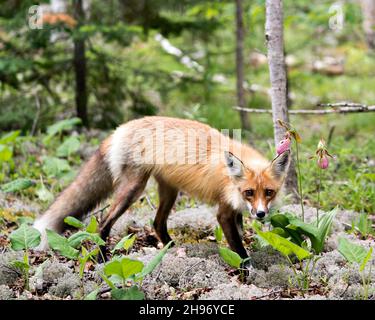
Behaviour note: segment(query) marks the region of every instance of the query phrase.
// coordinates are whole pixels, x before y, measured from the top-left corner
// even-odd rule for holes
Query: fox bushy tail
[[[77,177],[58,197],[45,213],[38,218],[34,223],[34,227],[40,231],[42,235],[42,241],[40,249],[44,249],[48,248],[45,230],[48,229],[58,232],[62,232],[64,228],[64,218],[68,216],[73,216],[79,218],[92,209],[102,200],[107,197],[113,188],[112,177],[109,169],[99,149],[83,167]]]

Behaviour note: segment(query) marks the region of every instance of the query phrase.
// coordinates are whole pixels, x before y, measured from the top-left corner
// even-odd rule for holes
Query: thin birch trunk
[[[284,52],[283,29],[283,8],[281,0],[266,0],[266,17],[265,34],[268,52],[268,59],[270,74],[272,111],[273,117],[274,133],[275,147],[283,138],[286,130],[277,124],[277,119],[280,119],[285,122],[289,122],[288,109],[287,86],[287,78]],[[296,195],[297,185],[297,178],[294,161],[292,161],[285,184],[287,192]]]

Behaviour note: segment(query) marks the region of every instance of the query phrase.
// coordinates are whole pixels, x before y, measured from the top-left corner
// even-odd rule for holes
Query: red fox
[[[157,182],[160,202],[154,221],[154,227],[159,240],[166,245],[171,239],[167,230],[167,219],[176,199],[179,189],[209,204],[218,204],[217,218],[231,249],[235,251],[243,258],[247,257],[247,253],[242,243],[242,212],[248,208],[253,217],[264,218],[282,185],[290,162],[290,152],[285,152],[271,162],[267,161],[259,152],[225,135],[205,124],[196,121],[156,116],[133,120],[120,126],[113,134],[103,141],[98,150],[83,167],[78,176],[61,194],[43,215],[37,219],[34,225],[42,234],[42,248],[48,248],[45,231],[49,229],[59,232],[63,231],[65,217],[70,216],[81,217],[113,192],[114,196],[113,202],[107,214],[100,225],[101,236],[106,239],[114,223],[141,195],[149,178],[153,176]]]

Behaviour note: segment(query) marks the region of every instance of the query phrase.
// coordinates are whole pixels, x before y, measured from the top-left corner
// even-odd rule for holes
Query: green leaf
[[[94,290],[87,295],[86,296],[84,299],[85,300],[96,300],[97,296],[99,292],[99,289],[96,289]]]
[[[26,189],[30,187],[34,184],[32,180],[23,178],[20,178],[3,185],[1,186],[2,191],[7,192],[5,193],[20,191]]]
[[[66,119],[58,122],[52,125],[47,128],[47,135],[51,137],[65,130],[71,130],[74,126],[79,124],[81,123],[81,119],[77,118],[73,118],[69,119]]]
[[[130,277],[135,275],[143,270],[144,266],[144,265],[141,261],[135,260],[128,258],[125,257],[120,260],[111,261],[105,265],[104,270],[105,274],[108,276],[112,275],[116,275],[122,278],[123,279],[127,279]]]
[[[86,264],[88,260],[95,256],[97,256],[99,252],[99,248],[95,248],[90,252],[89,253],[85,247],[82,247],[81,252],[82,250],[82,257],[79,257],[78,259],[80,263],[80,267],[79,274],[81,278],[83,277],[84,269]]]
[[[173,241],[170,241],[159,253],[155,255],[149,263],[144,267],[140,276],[140,278],[144,278],[144,277],[152,272],[161,262],[167,251],[171,245],[172,245]]]
[[[47,157],[43,157],[43,164],[42,169],[45,174],[50,177],[54,177],[58,176],[62,173],[67,172],[71,170],[71,168],[69,164],[65,159],[61,159],[53,157],[45,156]]]
[[[123,246],[123,248],[127,251],[132,247],[136,238],[136,235],[134,235],[132,236],[128,239],[124,241]]]
[[[74,227],[80,229],[84,228],[85,226],[81,221],[76,218],[72,216],[66,216],[68,217],[64,218],[64,222],[69,225]]]
[[[13,153],[12,149],[9,147],[5,145],[0,144],[0,163],[3,162],[7,162],[12,159]]]
[[[105,241],[101,238],[99,234],[95,233],[90,233],[86,231],[79,231],[74,234],[70,236],[67,240],[70,246],[76,248],[84,241],[89,240],[97,244],[98,245],[105,245]]]
[[[126,279],[141,272],[143,270],[144,266],[144,265],[141,261],[129,259],[130,258],[123,258],[121,261],[122,270],[123,274],[123,278]]]
[[[62,255],[70,259],[77,259],[78,255],[79,255],[79,251],[74,248],[69,244],[68,239],[62,236],[51,230],[46,230],[48,241],[48,243],[51,248],[52,249],[57,251]]]
[[[287,216],[283,214],[273,214],[270,219],[272,225],[276,230],[276,228],[280,228],[284,230],[286,234],[287,235],[281,235],[286,238],[290,237],[292,242],[293,242],[300,246],[303,241],[303,239],[301,235],[296,231],[291,228],[288,228],[288,225],[291,225]]]
[[[218,227],[217,225],[214,231],[215,238],[217,242],[221,242],[223,237],[223,232],[222,228],[218,225]]]
[[[97,233],[98,229],[98,223],[95,217],[96,216],[91,216],[90,222],[86,228],[86,231],[89,233]]]
[[[41,235],[39,231],[36,229],[26,224],[22,224],[19,228],[11,233],[10,237],[11,245],[12,249],[17,251],[20,250],[32,248],[37,247],[40,243],[41,239]]]
[[[17,260],[12,262],[11,261],[11,265],[15,268],[20,270],[25,271],[29,270],[30,266],[26,263],[22,261]]]
[[[312,247],[317,254],[321,253],[324,247],[324,244],[332,225],[335,216],[337,212],[337,207],[335,209],[321,216],[319,220],[319,225],[320,226],[316,227],[316,220],[311,223],[306,223],[298,218],[291,214],[284,214],[288,219],[290,224],[287,227],[287,229],[299,232],[299,233],[304,234],[310,238]]]
[[[76,137],[70,137],[66,139],[65,140],[57,149],[57,156],[62,157],[68,157],[72,154],[78,151],[80,146],[80,142],[78,138]]]
[[[4,135],[0,138],[0,144],[5,144],[9,143],[14,142],[19,135],[20,135],[21,131],[17,130],[19,131],[13,131],[8,133]]]
[[[226,263],[233,267],[238,268],[240,268],[242,260],[242,258],[235,252],[229,249],[224,247],[220,247],[219,249],[219,253],[220,255]]]
[[[338,243],[338,251],[351,263],[356,263],[360,264],[365,261],[366,257],[367,257],[368,253],[365,248],[360,245],[355,244],[346,239],[347,238],[340,237]]]
[[[133,234],[129,234],[125,236],[124,236],[116,245],[111,252],[113,253],[118,250],[122,249],[125,241],[129,239]]]
[[[255,229],[256,233],[272,246],[273,248],[281,253],[286,256],[291,256],[289,255],[295,254],[300,261],[310,256],[311,256],[310,252],[304,249],[292,242],[272,232],[264,232],[260,230],[260,228],[253,224],[253,228]]]
[[[128,234],[119,241],[116,245],[111,252],[114,253],[115,251],[125,248],[123,249],[128,250],[133,244],[136,238],[136,236],[132,234]]]
[[[112,298],[116,300],[144,300],[144,294],[142,291],[141,292],[137,286],[132,286],[131,288],[127,289],[116,289],[118,288],[111,290],[111,292]]]
[[[372,255],[373,250],[373,246],[372,248],[371,246],[366,256],[362,262],[360,266],[360,272],[362,272],[366,266]]]
[[[36,189],[36,194],[41,201],[46,202],[51,202],[54,198],[53,194],[42,184],[39,188]]]

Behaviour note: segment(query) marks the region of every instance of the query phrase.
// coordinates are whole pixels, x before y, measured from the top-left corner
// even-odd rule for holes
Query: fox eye
[[[254,190],[250,189],[244,191],[246,197],[252,197],[254,194]]]
[[[266,189],[265,192],[265,196],[268,197],[272,197],[274,194],[274,190],[268,189]]]

